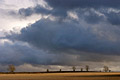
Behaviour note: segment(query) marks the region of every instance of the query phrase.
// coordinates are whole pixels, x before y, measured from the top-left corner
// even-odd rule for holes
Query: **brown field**
[[[0,80],[120,80],[120,73],[111,73],[113,72],[109,73],[104,73],[94,72],[91,72],[87,73],[47,73],[33,74],[0,74]]]

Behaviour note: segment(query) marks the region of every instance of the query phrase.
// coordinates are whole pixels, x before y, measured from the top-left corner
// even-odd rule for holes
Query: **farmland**
[[[80,72],[82,73],[43,73],[29,74],[0,74],[0,80],[120,80],[120,73],[116,73],[112,72],[110,73],[96,72],[88,72],[84,73]]]

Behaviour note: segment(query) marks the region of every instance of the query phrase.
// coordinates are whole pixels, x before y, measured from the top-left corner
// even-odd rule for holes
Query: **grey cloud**
[[[113,8],[113,11],[109,11],[110,8],[104,8],[103,10],[101,9],[94,9],[88,8],[90,9],[84,9],[78,10],[76,11],[79,17],[80,18],[81,18],[87,22],[87,23],[92,24],[97,24],[101,22],[104,22],[109,23],[113,25],[117,25],[116,26],[118,25],[119,27],[120,23],[120,16],[119,18],[120,14],[119,9],[117,10]],[[114,11],[115,10],[117,11]]]
[[[113,62],[111,61],[115,62],[113,61],[118,62],[119,62],[119,58],[120,56],[117,56],[113,54],[113,55],[100,54],[92,53],[87,54],[89,53],[82,53],[78,58],[78,60],[82,62],[82,61],[85,62],[83,61],[90,62],[106,62],[104,61],[109,62]]]
[[[18,68],[20,66],[26,64],[30,64],[32,66],[38,66],[41,68],[43,67],[38,65],[43,65],[49,68],[50,68],[49,65],[62,66],[78,66],[87,65],[83,62],[101,62],[105,61],[109,62],[111,61],[115,62],[113,61],[119,62],[119,58],[120,56],[109,55],[99,54],[87,53],[79,52],[75,52],[78,54],[60,53],[59,54],[53,53],[49,53],[46,51],[45,51],[31,47],[22,42],[13,42],[15,43],[10,44],[12,43],[5,43],[5,44],[0,46],[1,47],[0,50],[1,51],[0,56],[0,65],[9,66],[7,65],[14,64],[18,69],[17,71],[23,71],[21,70],[27,67],[28,68],[27,71],[28,71],[32,68],[28,66]],[[2,72],[4,69],[3,67],[3,69]]]
[[[55,54],[51,53],[51,54],[46,51],[41,50],[33,47],[31,46],[26,45],[26,43],[20,42],[15,42],[11,44],[12,43],[6,42],[5,41],[4,45],[0,45],[0,64],[3,65],[8,65],[13,64],[17,66],[25,64],[38,65],[47,65],[45,66],[50,65],[76,65],[79,61],[76,60],[76,58],[74,58],[74,55],[60,54]],[[77,61],[76,63],[74,62]]]
[[[0,0],[0,3],[3,3],[4,1],[5,0]]]
[[[1,44],[0,49],[0,53],[1,51],[0,56],[0,63],[4,65],[7,65],[5,64],[10,65],[8,64],[20,65],[25,63],[34,64],[47,64],[45,65],[50,64],[52,63],[51,59],[52,60],[54,56],[47,54],[43,54],[45,53],[39,50],[35,49],[34,48],[23,45],[23,43],[18,42],[13,44],[6,43],[2,46]]]
[[[7,38],[13,40],[13,41],[15,40],[27,42],[41,49],[46,50],[53,52],[66,52],[70,53],[71,51],[71,50],[87,52],[99,53],[110,54],[119,54],[120,49],[119,44],[120,42],[118,40],[115,42],[112,41],[106,38],[100,38],[100,36],[93,33],[92,30],[94,28],[90,27],[88,29],[84,28],[85,26],[80,25],[82,24],[71,22],[65,22],[53,21],[45,19],[43,19],[36,22],[36,23],[31,25],[26,28],[24,28],[21,30],[21,34],[16,34],[8,35]],[[110,34],[105,34],[108,35]]]
[[[34,14],[38,14],[47,15],[52,15],[58,17],[66,17],[67,15],[67,10],[65,9],[54,9],[50,10],[40,6],[41,5],[38,5],[34,7],[24,8],[19,9],[18,13],[15,14],[25,17],[28,17]]]
[[[68,9],[81,7],[82,8],[86,8],[91,7],[95,8],[104,7],[120,7],[119,3],[120,5],[120,1],[118,0],[113,0],[115,1],[111,0],[45,0],[49,5],[55,8],[68,8]]]
[[[100,11],[95,9],[90,8],[88,9],[80,9],[76,10],[76,12],[79,17],[79,18],[84,20],[89,24],[97,24],[105,20],[105,17],[103,15],[99,15],[99,14],[95,12],[99,11],[98,12]]]
[[[120,25],[120,11],[119,13],[111,12],[107,14],[106,13],[107,19],[111,24],[116,25]]]
[[[47,9],[42,7],[39,5],[35,6],[37,7],[31,7],[24,9],[26,8],[19,9],[18,14],[22,15],[23,16],[31,16],[33,14],[41,14],[39,13],[44,14],[49,14],[50,12],[51,11]]]
[[[24,16],[24,17],[30,16],[34,14],[52,15],[56,17],[59,17],[63,19],[66,19],[67,16],[69,15],[67,13],[68,11],[76,11],[76,13],[77,13],[79,18],[80,18],[86,21],[86,22],[90,24],[96,24],[100,22],[103,22],[103,21],[109,22],[110,24],[112,24],[112,25],[119,25],[119,22],[120,20],[119,20],[120,18],[119,18],[119,13],[116,13],[116,12],[110,12],[110,13],[108,13],[108,9],[110,9],[112,7],[113,9],[116,9],[116,7],[114,7],[113,6],[109,4],[109,2],[115,4],[117,2],[119,3],[120,1],[110,1],[107,3],[107,0],[105,1],[105,4],[107,3],[107,4],[109,4],[108,7],[106,8],[105,6],[108,6],[103,4],[104,3],[104,1],[100,1],[100,0],[97,1],[93,1],[93,3],[92,3],[94,6],[93,8],[88,5],[87,4],[83,6],[86,6],[86,7],[81,7],[81,5],[83,1],[83,5],[86,2],[87,3],[87,1],[84,2],[83,0],[80,0],[78,1],[78,0],[73,1],[72,0],[69,3],[68,0],[62,1],[61,0],[59,1],[58,0],[54,2],[53,1],[49,2],[49,0],[47,1],[49,5],[53,7],[53,9],[50,10],[42,7],[40,5],[38,5],[34,7],[29,7],[29,8],[22,8],[22,9],[19,9],[18,14]],[[97,11],[104,15],[104,16],[101,16],[102,15],[96,14],[96,12],[95,11]],[[74,8],[74,6],[71,6],[72,4],[78,4],[79,6],[76,5],[76,7]],[[101,6],[100,5],[97,5],[95,3],[98,2],[98,3],[101,2],[101,4],[102,4]],[[62,3],[60,5],[54,5],[56,3],[59,2],[59,3]],[[100,6],[99,8],[96,9],[95,6]],[[104,9],[101,9],[101,7],[102,5],[104,5],[103,7]],[[85,13],[89,13],[89,15],[85,15]],[[13,16],[16,13],[10,12],[13,13]],[[49,4],[53,4],[54,6],[51,5]],[[68,8],[65,8],[65,6],[68,7]],[[73,7],[73,8],[69,8],[69,7]],[[65,6],[61,5],[64,4]],[[80,4],[79,4],[79,1],[80,1]],[[91,1],[88,1],[88,2],[91,2]],[[91,9],[94,9],[94,10],[91,10]],[[107,18],[107,21],[106,21],[106,18]],[[59,6],[58,8],[57,6]],[[66,2],[66,3],[63,3]],[[120,9],[117,7],[117,8]],[[91,4],[89,3],[89,4]],[[81,16],[83,16],[81,17]],[[107,17],[105,18],[105,17]],[[52,3],[53,2],[53,3]],[[54,4],[53,3],[54,3]],[[66,5],[65,4],[66,4]],[[71,4],[71,5],[70,5]]]
[[[51,10],[41,6],[42,5],[37,5],[33,7],[19,9],[18,14],[18,15],[22,15],[23,17],[27,17],[32,15],[35,14],[50,15],[54,15],[52,16],[63,18],[61,19],[66,19],[67,15],[68,16],[67,12],[70,11],[79,10],[75,12],[80,16],[78,17],[86,21],[87,23],[92,24],[98,24],[100,22],[105,21],[108,22],[113,25],[119,25],[120,18],[119,17],[119,13],[112,12],[108,13],[108,9],[112,8],[115,9],[119,9],[120,7],[119,5],[120,1],[118,0],[115,1],[111,0],[91,0],[93,1],[87,0],[44,0],[49,4],[47,5],[53,8],[52,10],[51,8]],[[95,11],[97,11],[104,15],[105,16],[101,16],[95,13]],[[18,13],[11,11],[10,13],[14,15]],[[90,15],[85,15],[86,12],[90,13],[88,14]],[[93,9],[95,10],[90,10]],[[107,21],[106,20],[107,17]]]
[[[104,17],[100,16],[99,16],[95,14],[92,14],[85,16],[85,20],[86,22],[91,24],[95,24],[99,23],[102,19]]]
[[[40,5],[34,6],[36,7],[23,8],[18,11],[18,14],[23,16],[26,17],[33,15],[31,14],[36,14],[51,15],[57,17],[63,18],[63,20],[62,21],[58,20],[54,20],[52,21],[48,19],[42,19],[38,21],[33,24],[26,27],[21,30],[21,34],[14,33],[14,30],[10,35],[6,35],[6,38],[13,41],[14,44],[9,44],[7,43],[2,46],[0,44],[0,52],[2,52],[0,58],[0,63],[3,64],[10,64],[21,65],[25,63],[31,64],[34,65],[38,64],[41,65],[82,65],[79,63],[86,61],[86,62],[90,62],[119,61],[120,49],[120,39],[119,37],[120,33],[120,29],[118,28],[120,20],[119,13],[113,12],[115,11],[111,12],[108,13],[108,9],[112,7],[113,9],[115,8],[119,9],[119,5],[120,1],[116,0],[117,1],[109,0],[92,0],[94,1],[86,0],[46,0],[46,1],[50,7],[54,8],[50,10],[42,7]],[[70,11],[75,11],[77,15],[79,18],[78,22],[76,23],[72,20],[69,18],[67,12]],[[13,13],[11,10],[10,14],[12,15],[16,15],[17,13],[13,11]],[[23,45],[25,41],[26,42],[30,45],[29,46]],[[104,15],[98,15],[100,14],[95,12],[95,10],[99,12]],[[100,9],[102,8],[106,9],[103,11]],[[83,22],[81,20],[86,21],[82,23]],[[0,39],[3,39],[2,36]],[[117,27],[113,26],[116,25]]]

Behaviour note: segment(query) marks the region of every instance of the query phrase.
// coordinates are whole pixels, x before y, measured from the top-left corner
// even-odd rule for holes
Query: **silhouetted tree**
[[[12,73],[14,73],[15,69],[15,66],[13,65],[9,65],[8,70]]]
[[[47,69],[47,72],[49,72],[49,69]]]
[[[74,65],[72,68],[75,73],[76,68]]]
[[[60,69],[60,73],[62,70],[63,69]]]
[[[104,70],[103,68],[104,72],[109,72],[109,67],[108,66],[104,66]]]
[[[87,72],[88,70],[89,72],[89,66],[87,64],[85,68]]]
[[[83,70],[83,68],[81,68],[81,73]]]
[[[111,72],[111,70],[108,71]]]

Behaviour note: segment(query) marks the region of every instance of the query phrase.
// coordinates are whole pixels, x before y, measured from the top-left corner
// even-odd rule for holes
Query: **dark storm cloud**
[[[79,61],[83,62],[81,61],[85,62],[83,61],[90,62],[101,62],[108,61],[106,62],[114,61],[119,62],[119,58],[120,56],[117,55],[117,56],[113,54],[113,55],[100,54],[92,53],[81,53],[80,57],[79,55],[78,57],[78,61]]]
[[[67,10],[65,9],[57,9],[51,10],[44,8],[39,5],[38,5],[34,7],[24,8],[19,9],[18,14],[17,13],[15,14],[20,15],[26,17],[30,16],[34,14],[38,14],[47,15],[51,15],[55,16],[66,17],[67,15]],[[14,15],[14,14],[13,13],[13,15]]]
[[[47,51],[43,51],[43,50],[32,47],[23,42],[15,42],[11,44],[12,43],[6,42],[3,44],[5,45],[1,44],[0,47],[0,65],[8,65],[13,64],[17,66],[25,64],[38,65],[47,65],[45,66],[50,65],[78,65],[76,64],[80,62],[74,58],[74,55],[60,54],[48,53]]]
[[[119,10],[120,9],[120,5],[118,4],[120,4],[120,0],[45,0],[48,4],[49,5],[52,7],[53,7],[53,9],[62,11],[61,10],[62,8],[64,12],[72,9],[78,9],[78,8],[82,9],[86,9],[86,8],[88,9],[93,8],[97,10],[101,12],[100,9],[101,11],[101,8],[106,12],[101,14],[104,14],[106,15],[105,16],[107,17],[107,21],[112,24],[115,25],[120,25],[120,19],[119,15],[120,17],[119,13],[114,12],[108,13],[107,12],[107,9],[106,11],[103,9],[115,8]],[[97,24],[99,22],[103,21],[104,19],[104,17],[96,15],[94,12],[95,11],[91,11],[89,16],[84,16],[84,15],[83,13],[79,14],[81,15],[85,18],[82,19],[85,19],[86,22],[90,23],[94,24],[92,23]],[[105,13],[107,13],[107,14],[106,14]]]
[[[83,26],[79,24],[75,23],[71,21],[72,22],[66,22],[52,21],[48,19],[43,19],[36,22],[36,23],[31,25],[26,28],[24,28],[21,30],[21,34],[16,34],[8,35],[7,38],[13,40],[13,41],[15,40],[27,42],[31,44],[32,45],[36,46],[36,47],[41,49],[50,51],[56,53],[63,52],[72,53],[72,51],[92,52],[95,53],[113,54],[119,54],[120,50],[119,41],[114,42],[110,40],[105,38],[99,39],[99,35],[93,34],[92,27],[88,29],[84,28],[86,26]],[[108,33],[107,35],[109,35]]]
[[[68,8],[68,9],[81,7],[81,8],[85,7],[84,8],[92,7],[96,8],[103,7],[120,7],[119,3],[120,5],[120,1],[118,0],[45,0],[49,5],[55,8]]]
[[[111,12],[109,12],[107,11],[111,8],[119,10],[120,6],[119,5],[120,1],[118,0],[115,1],[111,0],[91,0],[93,1],[89,0],[45,0],[48,4],[49,6],[53,8],[54,9],[47,9],[38,5],[34,7],[25,8],[19,9],[18,14],[23,16],[26,17],[30,16],[34,14],[50,15],[52,15],[56,17],[61,17],[59,18],[65,19],[68,15],[68,11],[76,11],[76,12],[78,15],[78,17],[86,21],[87,23],[92,24],[96,24],[100,22],[105,21],[107,17],[107,21],[105,22],[108,22],[113,25],[120,25],[120,20],[119,13],[113,12],[115,11]],[[104,15],[105,16],[102,16],[98,14],[97,15],[95,11],[97,11]],[[89,15],[85,15],[86,12],[90,14]],[[95,10],[90,10],[93,9]],[[15,14],[14,12],[13,15]]]
[[[88,61],[92,62],[113,61],[119,61],[120,49],[120,36],[119,38],[120,33],[119,24],[120,21],[119,12],[113,11],[109,12],[109,8],[111,8],[119,10],[119,5],[120,1],[118,0],[65,0],[45,0],[52,9],[48,9],[40,6],[40,5],[33,7],[19,9],[18,14],[23,16],[26,17],[30,16],[34,14],[51,15],[53,15],[48,18],[39,20],[31,25],[21,29],[20,34],[15,33],[11,31],[11,35],[6,35],[6,38],[13,41],[14,44],[14,45],[9,44],[5,44],[4,47],[2,45],[0,49],[1,54],[0,63],[4,64],[14,64],[19,65],[25,63],[31,64],[50,65],[77,65],[81,62]],[[69,11],[71,12],[75,12],[75,13],[78,18],[78,22],[76,24],[73,19],[68,17]],[[23,43],[26,42],[29,44],[29,48],[28,46],[24,46],[20,44],[19,45],[15,43],[17,41],[22,41]],[[11,14],[15,15],[18,13],[14,12],[11,12]],[[60,18],[54,20],[53,16],[55,17],[55,18],[60,17]],[[49,18],[52,18],[53,20],[49,20]],[[62,20],[58,19],[62,18]],[[73,16],[75,16],[74,13]]]
[[[78,54],[59,53],[60,54],[52,53],[54,54],[50,53],[49,53],[45,51],[43,51],[39,49],[37,49],[33,47],[31,47],[22,42],[15,42],[11,44],[11,43],[6,42],[6,43],[3,44],[5,45],[0,45],[0,65],[5,65],[6,67],[11,64],[15,64],[13,65],[18,66],[25,64],[30,64],[35,66],[42,65],[48,66],[50,65],[54,65],[58,66],[56,65],[67,66],[75,66],[86,65],[82,62],[96,62],[109,61],[107,62],[111,61],[115,61],[118,62],[119,60],[119,56],[109,55],[105,55],[89,53],[84,53],[80,52],[82,53],[75,52]],[[5,68],[2,69],[5,70]]]
[[[0,64],[3,65],[8,65],[12,64],[17,65],[21,65],[25,63],[35,65],[59,65],[57,64],[62,65],[69,65],[74,63],[68,62],[71,60],[69,58],[71,57],[67,57],[67,56],[63,58],[64,55],[50,54],[48,54],[48,53],[41,50],[37,49],[33,47],[30,47],[21,42],[16,42],[12,44],[7,42],[3,45],[0,45],[0,53],[1,51],[0,56]],[[61,60],[70,60],[68,61],[64,62]]]
[[[16,43],[14,44],[5,43],[3,46],[1,44],[0,48],[1,46],[0,51],[1,52],[0,56],[1,54],[0,59],[0,63],[3,64],[15,64],[16,65],[23,64],[24,61],[24,63],[29,62],[27,63],[31,62],[31,63],[35,62],[36,59],[33,60],[31,59],[35,57],[35,54],[32,53],[36,53],[37,55],[37,51],[34,50],[26,46],[17,44]]]
[[[87,23],[92,24],[97,24],[102,21],[104,20],[104,16],[102,15],[97,14],[95,11],[98,11],[94,9],[80,9],[76,11],[77,15],[80,17],[78,18],[81,18],[87,22]]]
[[[41,14],[39,13],[44,14],[49,14],[50,12],[50,10],[44,8],[39,5],[35,6],[37,7],[31,7],[24,9],[26,8],[19,9],[18,14],[25,16],[31,16],[33,14]]]
[[[116,25],[120,25],[120,12],[116,13],[115,12],[111,12],[107,14],[106,13],[107,19],[111,24]]]

